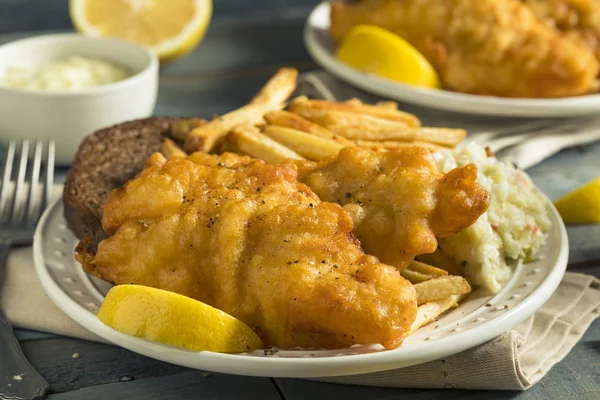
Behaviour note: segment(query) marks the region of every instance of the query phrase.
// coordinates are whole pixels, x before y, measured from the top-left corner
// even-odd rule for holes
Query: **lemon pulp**
[[[212,12],[212,0],[174,0],[164,1],[142,0],[70,0],[70,13],[72,22],[77,30],[87,35],[117,37],[137,43],[153,49],[161,61],[166,61],[181,57],[191,51],[201,40],[209,24]]]

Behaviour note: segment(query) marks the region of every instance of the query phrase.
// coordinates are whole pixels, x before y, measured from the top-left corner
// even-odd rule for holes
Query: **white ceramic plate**
[[[463,113],[515,117],[564,117],[590,114],[600,112],[600,94],[556,99],[515,99],[465,94],[443,90],[421,88],[403,84],[357,70],[342,63],[335,58],[335,45],[329,33],[330,19],[330,4],[324,1],[310,15],[305,26],[304,36],[305,44],[309,53],[323,68],[339,78],[348,82],[355,86],[383,97],[427,107]]]
[[[379,346],[356,346],[341,350],[310,350],[279,351],[274,354],[266,354],[263,350],[242,354],[222,354],[210,352],[193,352],[143,340],[117,332],[100,322],[96,313],[111,285],[86,274],[72,256],[77,240],[67,226],[63,216],[62,200],[58,200],[46,210],[37,228],[34,238],[34,258],[36,270],[46,292],[56,305],[74,320],[92,332],[117,345],[153,358],[193,368],[225,373],[258,376],[283,377],[316,377],[348,375],[400,368],[441,358],[478,345],[502,334],[528,317],[546,302],[558,285],[565,271],[568,257],[568,242],[565,228],[557,212],[549,202],[553,227],[542,253],[542,259],[533,263],[518,266],[513,277],[497,295],[491,296],[475,291],[454,310],[445,314],[437,321],[421,329],[407,339],[400,348],[387,351]]]

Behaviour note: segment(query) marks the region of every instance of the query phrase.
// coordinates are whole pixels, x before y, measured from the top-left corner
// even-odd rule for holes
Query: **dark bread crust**
[[[179,118],[168,118],[153,117],[123,123],[97,131],[87,137],[80,145],[66,179],[63,197],[65,218],[68,226],[79,239],[87,238],[84,242],[93,254],[98,242],[107,237],[101,226],[102,209],[110,191],[125,184],[129,180],[135,177],[143,168],[145,162],[150,155],[161,150],[163,138],[171,136],[172,125]]]

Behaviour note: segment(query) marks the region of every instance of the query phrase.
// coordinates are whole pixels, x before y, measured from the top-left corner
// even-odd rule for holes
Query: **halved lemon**
[[[579,188],[556,200],[554,203],[565,223],[600,223],[600,176]]]
[[[78,31],[91,36],[102,36],[117,37],[137,43],[153,49],[161,61],[168,61],[182,56],[190,52],[201,40],[208,27],[212,12],[212,0],[70,0],[70,13],[72,22]]]
[[[350,30],[342,42],[337,52],[337,58],[344,63],[362,71],[385,77],[392,80],[412,85],[433,88],[440,88],[440,82],[437,72],[424,56],[408,42],[399,36],[389,31],[374,25],[358,25]]]
[[[119,285],[110,289],[98,313],[98,318],[105,324],[120,332],[145,339],[197,351],[210,351],[228,353],[235,353],[251,351],[263,346],[262,341],[251,328],[239,320],[224,312],[201,302],[179,294],[159,289],[137,285]]]

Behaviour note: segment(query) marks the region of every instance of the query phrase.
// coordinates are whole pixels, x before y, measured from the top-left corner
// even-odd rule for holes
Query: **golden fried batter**
[[[331,34],[337,40],[341,40],[353,26],[360,24],[371,24],[380,26],[397,34],[411,43],[429,60],[439,73],[446,87],[452,90],[469,93],[511,97],[557,97],[581,95],[596,90],[595,78],[599,70],[599,64],[590,50],[585,46],[569,40],[539,19],[529,6],[517,0],[362,0],[351,4],[340,1],[332,2],[331,17]]]
[[[319,162],[301,161],[288,161],[299,164],[299,179],[311,188],[322,200],[341,204],[353,217],[355,226],[354,233],[367,253],[375,255],[384,262],[402,269],[417,255],[434,252],[437,248],[437,237],[450,236],[473,224],[489,205],[489,193],[476,182],[477,168],[473,165],[455,169],[444,175],[439,172],[430,151],[419,147],[408,147],[386,152],[380,152],[358,147],[349,147],[341,150],[339,154]]]
[[[281,347],[340,348],[356,344],[379,343],[390,349],[399,346],[416,315],[416,298],[413,286],[401,277],[396,268],[382,264],[373,256],[365,255],[351,232],[353,228],[352,218],[337,204],[323,202],[306,186],[297,181],[295,165],[268,165],[260,161],[231,154],[216,156],[197,153],[186,159],[151,159],[144,171],[124,187],[113,191],[104,207],[103,226],[110,237],[100,243],[96,255],[81,253],[78,257],[88,272],[118,284],[135,283],[173,291],[202,301],[235,316],[253,328],[267,344]]]
[[[590,49],[594,54],[596,58],[600,60],[600,1],[596,0],[521,0],[529,5],[537,16],[550,27],[562,33],[564,37],[581,44]]]

